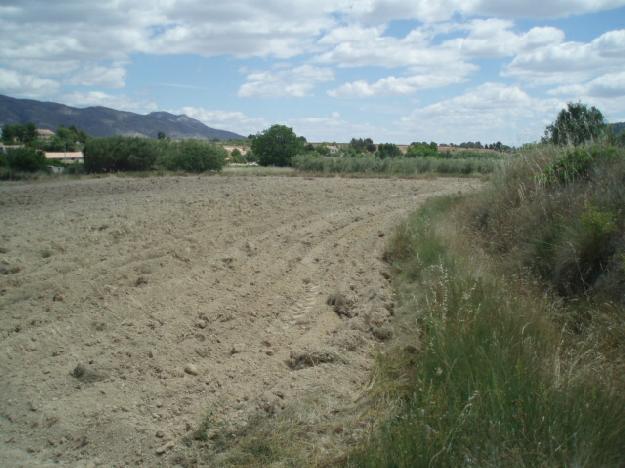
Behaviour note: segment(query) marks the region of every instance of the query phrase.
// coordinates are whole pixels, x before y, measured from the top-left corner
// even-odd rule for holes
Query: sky
[[[409,143],[413,141],[505,143],[513,146],[537,140],[567,102],[581,102],[599,107],[608,121],[625,121],[625,0],[536,0],[514,1],[484,0],[230,0],[226,2],[194,0],[0,0],[0,94],[62,103],[78,107],[98,105],[145,114],[160,110],[197,118],[208,126],[249,135],[276,123],[288,125],[311,141],[348,141],[353,137],[371,137],[377,142]]]

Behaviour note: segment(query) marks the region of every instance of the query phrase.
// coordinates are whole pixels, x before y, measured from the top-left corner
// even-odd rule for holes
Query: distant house
[[[44,140],[49,140],[53,138],[55,134],[52,130],[41,128],[36,129],[37,138]]]
[[[249,150],[250,149],[244,146],[232,146],[224,145],[223,147],[230,155],[236,148],[242,155],[246,155]]]
[[[59,161],[65,163],[84,163],[84,157],[83,152],[44,152],[46,159],[54,160]]]

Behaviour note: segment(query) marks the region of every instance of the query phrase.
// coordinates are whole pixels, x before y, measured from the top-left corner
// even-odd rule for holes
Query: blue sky
[[[224,4],[194,0],[140,0],[76,1],[0,0],[0,94],[59,102],[80,107],[99,105],[141,113],[163,110],[194,117],[213,127],[235,131],[245,135],[263,130],[273,123],[287,124],[310,141],[347,141],[353,137],[371,137],[378,142],[408,143],[421,140],[458,143],[462,141],[502,142],[516,145],[537,140],[567,101],[581,101],[597,106],[610,121],[625,121],[625,0],[530,0],[523,2],[500,2],[493,0],[334,0],[266,1],[233,0]]]

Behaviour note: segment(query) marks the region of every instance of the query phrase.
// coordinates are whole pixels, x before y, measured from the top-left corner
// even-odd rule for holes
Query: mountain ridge
[[[177,115],[162,111],[158,111],[145,115],[110,108],[102,106],[94,106],[83,108],[78,108],[59,103],[29,99],[20,99],[0,94],[0,125],[16,123],[34,122],[39,128],[55,130],[61,126],[68,126],[75,125],[91,136],[99,137],[119,135],[139,136],[156,138],[159,132],[163,132],[171,138],[191,138],[229,140],[246,138],[234,132],[209,127],[198,120],[187,116],[183,114]]]

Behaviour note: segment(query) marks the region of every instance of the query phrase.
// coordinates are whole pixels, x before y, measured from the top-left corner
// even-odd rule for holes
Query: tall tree
[[[293,157],[298,153],[303,150],[306,140],[302,137],[298,137],[291,128],[283,125],[274,125],[253,138],[251,146],[253,153],[258,159],[260,165],[267,166],[289,166]]]
[[[570,145],[577,146],[589,141],[594,141],[603,133],[606,127],[606,123],[602,114],[595,106],[589,108],[586,104],[580,103],[568,103],[566,109],[562,109],[553,123],[546,127],[545,133],[542,141],[545,143],[551,143],[557,145]]]

